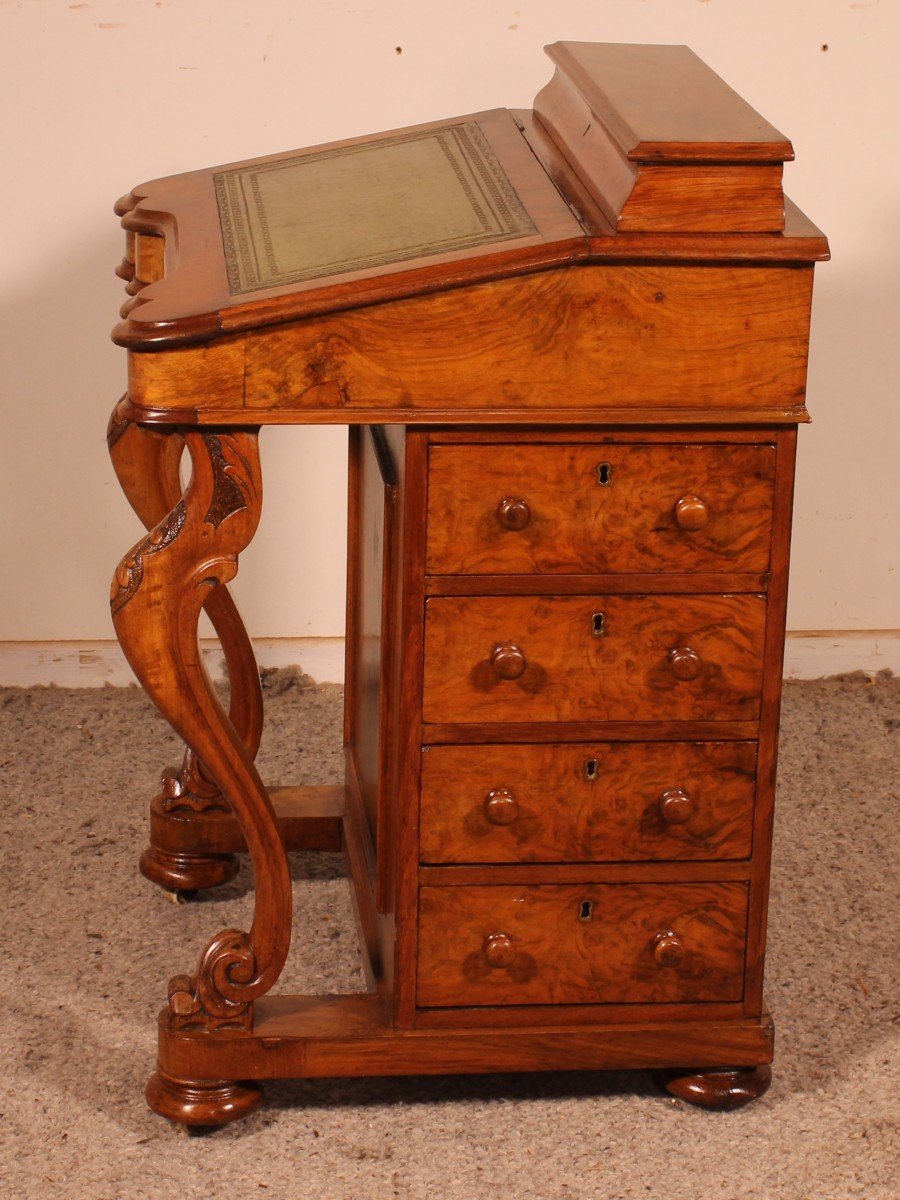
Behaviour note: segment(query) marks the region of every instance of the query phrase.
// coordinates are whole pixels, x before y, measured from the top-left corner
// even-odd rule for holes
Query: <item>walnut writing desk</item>
[[[120,270],[130,294],[114,339],[128,350],[129,389],[110,422],[110,447],[123,489],[149,531],[118,567],[111,594],[115,630],[139,680],[190,749],[153,802],[144,874],[171,889],[210,887],[231,877],[236,850],[250,851],[257,889],[251,929],[218,932],[194,972],[171,980],[148,1097],[153,1109],[188,1126],[218,1126],[259,1104],[257,1080],[278,1077],[656,1067],[672,1092],[712,1107],[735,1107],[766,1090],[774,1042],[762,986],[795,440],[804,405],[813,262],[828,257],[824,236],[782,196],[781,175],[792,146],[685,48],[562,43],[548,49],[557,71],[529,112],[498,110],[151,182],[119,202],[129,248]],[[260,426],[325,422],[350,426],[349,572],[344,787],[267,789],[253,765],[263,717],[253,650],[226,587],[261,518]],[[344,848],[372,991],[365,995],[272,995],[290,945],[291,892],[286,850]],[[203,671],[196,638],[201,608],[219,631],[232,681],[230,713],[222,711]],[[194,474],[183,492],[178,463],[186,446]]]

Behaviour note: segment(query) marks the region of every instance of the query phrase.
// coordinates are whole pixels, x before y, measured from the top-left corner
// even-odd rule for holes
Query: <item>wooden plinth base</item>
[[[706,1078],[702,1069],[712,1062],[733,1062],[756,1067],[772,1058],[773,1030],[770,1018],[691,1022],[628,1024],[557,1027],[497,1027],[464,1029],[394,1029],[378,996],[364,995],[266,997],[257,1003],[254,1029],[211,1034],[188,1030],[170,1033],[166,1011],[159,1016],[159,1071],[151,1082],[150,1106],[170,1119],[200,1126],[223,1123],[245,1114],[236,1110],[230,1079],[267,1079],[446,1074],[679,1067],[683,1078],[687,1067],[697,1067],[696,1078]],[[214,1117],[217,1106],[225,1115],[217,1122]]]
[[[396,1029],[381,998],[374,993],[324,996],[266,996],[256,1002],[252,1030],[221,1029],[212,1034],[193,1027],[170,1031],[168,1010],[159,1015],[159,1068],[148,1086],[148,1099],[155,1112],[194,1128],[219,1126],[253,1111],[260,1102],[259,1088],[242,1080],[549,1071],[642,1069],[667,1070],[665,1085],[673,1093],[709,1107],[735,1107],[763,1093],[762,1079],[773,1054],[773,1028],[769,1015],[751,1019],[712,1005],[650,1013],[598,1007],[597,1018],[582,1005],[549,1023],[546,1009],[531,1011],[520,1008],[497,1012],[480,1009],[477,1023],[471,1024],[471,1013],[423,1009],[414,1028]],[[346,808],[344,787],[272,789],[270,793],[287,849],[346,849],[354,876],[364,872],[353,863],[362,853],[352,821],[342,821]],[[228,813],[165,812],[155,806],[153,836],[169,854],[231,854],[242,848],[237,824]],[[722,1063],[739,1064],[740,1069],[726,1070]],[[605,1015],[608,1023],[591,1023]]]

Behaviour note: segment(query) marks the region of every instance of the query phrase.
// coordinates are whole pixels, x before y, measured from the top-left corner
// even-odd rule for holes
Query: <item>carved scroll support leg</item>
[[[770,1065],[759,1065],[755,1067],[706,1070],[669,1070],[658,1073],[657,1077],[662,1087],[672,1095],[695,1105],[709,1109],[728,1111],[740,1108],[764,1095],[770,1086],[772,1075]]]
[[[113,580],[111,604],[117,635],[134,672],[154,702],[215,782],[239,824],[252,860],[256,885],[256,903],[250,932],[226,929],[209,942],[194,976],[178,975],[170,982],[165,1027],[170,1032],[189,1029],[216,1036],[253,1029],[253,1001],[267,992],[279,977],[290,944],[291,888],[287,859],[271,804],[243,738],[221,706],[202,663],[197,634],[199,615],[209,595],[235,576],[238,555],[249,543],[257,526],[262,502],[256,430],[207,431],[184,434],[194,471],[185,494],[158,525],[122,561]],[[159,1077],[150,1088],[151,1101],[166,1116],[178,1112],[174,1096],[179,1093],[182,1115],[188,1111],[185,1089],[205,1089],[208,1115],[227,1121],[237,1114],[222,1089],[235,1098],[237,1086],[218,1080],[174,1083]],[[210,1098],[218,1088],[218,1110]]]
[[[204,853],[192,837],[190,848],[179,845],[179,834],[187,830],[185,819],[191,812],[218,813],[227,819],[227,803],[201,761],[188,748],[180,767],[167,768],[162,775],[160,792],[151,803],[149,844],[141,856],[140,869],[146,877],[169,891],[189,891],[216,886],[231,879],[238,868],[234,854]],[[182,494],[179,470],[185,440],[175,432],[151,430],[135,425],[121,416],[121,401],[110,418],[108,440],[111,458],[123,491],[148,531],[156,527],[177,504]],[[208,591],[203,604],[221,643],[230,679],[230,718],[252,759],[256,756],[262,731],[263,709],[259,674],[250,639],[226,586],[222,585]],[[170,817],[179,814],[177,823]]]

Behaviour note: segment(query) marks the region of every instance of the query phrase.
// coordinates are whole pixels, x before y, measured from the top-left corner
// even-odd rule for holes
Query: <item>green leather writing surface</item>
[[[470,122],[219,172],[214,177],[231,294],[239,294],[372,267],[534,235],[537,231],[477,123]]]

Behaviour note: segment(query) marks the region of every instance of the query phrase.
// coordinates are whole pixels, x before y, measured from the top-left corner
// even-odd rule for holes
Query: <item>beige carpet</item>
[[[144,840],[145,808],[161,766],[179,759],[179,744],[136,689],[0,691],[3,915],[0,1119],[0,1197],[126,1200],[267,1196],[275,1200],[482,1200],[707,1200],[850,1200],[898,1200],[898,1116],[900,1096],[896,1027],[897,963],[897,800],[900,789],[900,680],[849,678],[786,688],[767,991],[779,1035],[774,1083],[766,1099],[735,1114],[709,1114],[660,1095],[644,1073],[318,1082],[271,1085],[265,1110],[208,1138],[191,1138],[148,1112],[141,1093],[154,1056],[154,1021],[170,973],[191,968],[208,936],[227,925],[247,926],[252,902],[246,872],[224,891],[177,908],[137,875],[136,860]],[[361,989],[347,890],[336,857],[296,858],[296,940],[283,991]],[[271,782],[327,782],[340,778],[339,689],[308,689],[270,678],[262,771]]]

